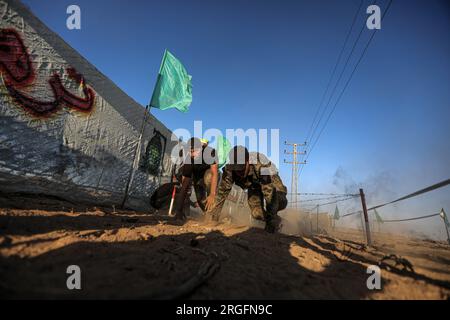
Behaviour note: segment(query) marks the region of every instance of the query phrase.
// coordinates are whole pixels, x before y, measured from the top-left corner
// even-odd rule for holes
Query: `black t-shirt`
[[[205,172],[209,169],[211,165],[218,163],[218,158],[215,149],[210,147],[204,147],[202,153],[196,158],[192,158],[188,155],[185,159],[182,169],[182,175],[185,177],[200,179],[204,176]]]

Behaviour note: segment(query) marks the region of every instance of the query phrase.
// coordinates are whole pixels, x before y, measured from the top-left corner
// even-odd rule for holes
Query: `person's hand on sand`
[[[215,195],[212,194],[207,197],[205,207],[206,211],[209,211],[214,208],[215,202]]]

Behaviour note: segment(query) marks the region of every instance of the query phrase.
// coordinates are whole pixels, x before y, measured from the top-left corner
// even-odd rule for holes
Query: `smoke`
[[[359,193],[359,189],[363,188],[366,198],[366,203],[369,208],[398,198],[406,193],[413,192],[422,187],[427,187],[416,181],[413,187],[406,187],[412,184],[411,181],[400,180],[395,178],[391,171],[383,171],[371,174],[363,180],[357,182],[347,170],[340,166],[337,169],[332,179],[332,184],[339,192],[348,193]],[[437,190],[425,195],[410,199],[381,208],[377,210],[381,217],[386,220],[393,219],[401,219],[420,216],[432,213],[438,212],[442,201],[439,201],[443,194],[449,194],[444,190]],[[410,222],[388,223],[384,223],[379,226],[381,232],[406,235],[415,238],[430,238],[434,239],[445,240],[446,237],[440,217],[436,217],[429,220],[418,220]],[[338,204],[341,216],[345,213],[359,211],[362,207],[359,196],[353,200]],[[361,215],[357,214],[340,219],[339,226],[344,227],[348,227],[362,229],[362,224]],[[369,211],[369,220],[376,225],[375,215],[373,211]]]
[[[360,188],[364,189],[367,203],[373,204],[385,201],[388,199],[393,199],[398,196],[393,187],[398,183],[392,174],[388,171],[384,171],[377,173],[373,173],[364,180],[357,183],[347,171],[341,166],[337,168],[337,169],[333,177],[333,185],[341,192],[349,194],[358,194]]]
[[[356,212],[362,210],[362,205],[358,189],[363,188],[366,198],[366,203],[369,208],[373,206],[388,202],[406,194],[426,186],[418,183],[410,187],[405,179],[399,179],[390,171],[386,170],[373,173],[360,180],[356,180],[344,167],[340,166],[336,170],[327,189],[325,185],[320,191],[333,193],[358,195],[351,199],[320,206],[318,216],[315,209],[311,211],[300,209],[288,208],[278,213],[282,220],[282,227],[280,231],[285,234],[305,236],[309,236],[318,232],[331,234],[349,229],[359,230],[361,239],[365,238],[364,232],[365,226],[362,215],[358,214],[342,217],[345,213]],[[369,211],[369,219],[373,237],[388,233],[396,235],[404,235],[414,238],[445,240],[446,236],[442,221],[439,217],[408,222],[392,223],[378,223],[374,211]],[[385,220],[410,218],[432,213],[448,203],[448,190],[440,189],[425,195],[410,199],[378,209],[379,215]],[[227,201],[222,211],[222,216],[230,218],[231,222],[235,225],[264,228],[264,222],[253,219],[247,204],[248,199],[244,198],[237,202]],[[337,220],[331,219],[337,205],[341,218]],[[330,199],[324,202],[335,201]]]
[[[281,227],[280,232],[286,234],[291,235],[310,236],[316,229],[316,220],[315,215],[311,215],[308,213],[288,208],[280,212],[279,215],[281,218]],[[245,199],[244,203],[235,203],[227,201],[222,211],[222,217],[229,217],[234,225],[260,228],[264,228],[265,224],[263,221],[260,221],[253,218]],[[327,230],[329,223],[322,216],[319,223],[320,228],[324,229],[327,224]]]

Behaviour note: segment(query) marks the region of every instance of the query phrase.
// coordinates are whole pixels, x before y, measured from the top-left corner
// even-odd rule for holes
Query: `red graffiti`
[[[34,75],[30,58],[27,52],[25,45],[16,31],[11,29],[0,29],[0,67],[6,72],[7,80],[18,85],[24,85],[28,84],[34,80]]]
[[[88,112],[92,109],[95,99],[95,95],[94,91],[86,86],[83,76],[76,72],[75,68],[69,68],[66,70],[69,77],[82,87],[84,98],[76,96],[70,92],[64,87],[58,74],[53,74],[48,81],[53,93],[54,98],[50,101],[40,101],[22,92],[17,89],[33,84],[35,76],[30,57],[24,44],[18,33],[12,29],[0,29],[0,70],[4,71],[5,75],[4,84],[12,98],[27,111],[37,116],[49,116],[62,108],[62,105],[84,112]]]

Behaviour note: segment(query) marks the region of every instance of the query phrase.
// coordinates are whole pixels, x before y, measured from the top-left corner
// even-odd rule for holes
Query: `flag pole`
[[[158,83],[162,68],[166,58],[167,50],[166,48],[162,59],[157,78],[155,83],[154,88],[151,99],[148,105],[145,107],[143,119],[136,149],[134,153],[133,161],[129,176],[125,188],[124,197],[121,204],[122,210],[125,206],[126,202],[128,198],[129,192],[130,187],[133,181],[134,175],[136,168],[136,160],[139,159],[141,146],[142,145],[143,135],[145,128],[146,121],[151,113],[150,111],[152,106],[152,102],[155,92]]]
[[[152,95],[150,99],[150,101],[147,107],[148,113],[151,114],[152,103],[159,80],[161,76],[161,72],[166,59],[167,51],[167,49],[165,49],[158,73],[155,83]],[[158,183],[160,186],[161,180],[161,170],[160,170],[158,178]],[[165,147],[166,149],[167,142],[165,142]],[[162,163],[161,166],[163,165]]]
[[[161,76],[161,72],[166,59],[167,53],[168,52],[167,49],[165,49],[158,73],[155,83],[152,95],[150,99],[149,106],[149,111],[152,106],[152,103],[155,93],[159,80]]]
[[[144,111],[144,115],[141,127],[137,145],[134,154],[132,165],[130,172],[125,189],[124,196],[124,197],[121,204],[121,209],[124,209],[129,194],[129,190],[133,180],[136,168],[136,162],[140,157],[140,152],[142,143],[143,135],[145,128],[146,121],[149,113],[148,112],[149,106],[147,106]]]

